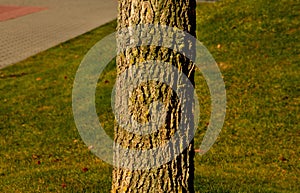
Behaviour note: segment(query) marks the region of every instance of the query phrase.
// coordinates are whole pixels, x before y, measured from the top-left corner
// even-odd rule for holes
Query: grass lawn
[[[300,2],[293,0],[223,0],[216,3],[198,4],[197,11],[197,37],[210,51],[218,63],[223,75],[227,92],[227,113],[225,125],[217,141],[209,153],[195,158],[195,188],[197,192],[300,192],[300,132],[299,128],[300,82]],[[8,193],[13,192],[110,192],[112,167],[99,159],[90,152],[81,139],[76,128],[72,114],[72,87],[76,70],[86,52],[98,41],[115,30],[116,22],[114,21],[88,33],[64,43],[0,71],[0,192]],[[116,64],[112,61],[100,78],[96,95],[99,118],[109,135],[113,136],[113,116],[110,105],[110,96],[116,74],[114,69]],[[196,86],[201,105],[201,121],[195,138],[196,148],[200,145],[210,110],[210,95],[201,73],[197,71]]]

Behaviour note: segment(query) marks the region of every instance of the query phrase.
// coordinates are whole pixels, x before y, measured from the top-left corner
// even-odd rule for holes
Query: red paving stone
[[[32,7],[14,6],[10,6],[0,5],[0,22],[3,21],[10,19],[12,19],[26,15],[37,12],[47,9],[48,8],[38,7]]]

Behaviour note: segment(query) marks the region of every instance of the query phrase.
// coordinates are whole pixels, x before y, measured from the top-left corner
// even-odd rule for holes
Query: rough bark
[[[140,135],[128,132],[117,124],[115,126],[115,142],[127,148],[148,149],[163,145],[177,131],[181,116],[182,103],[176,95],[176,91],[172,90],[167,84],[151,81],[137,87],[132,93],[130,109],[138,122],[143,123],[149,121],[149,115],[148,110],[151,103],[158,100],[162,102],[167,110],[167,116],[166,121],[162,128],[158,131],[147,135]],[[194,168],[193,161],[194,155],[193,140],[184,151],[172,161],[156,168],[132,171],[124,168],[114,167],[113,174],[112,193],[127,192],[194,192],[193,182],[194,174]],[[189,33],[195,36],[195,0],[151,0],[147,1],[139,0],[119,0],[118,29],[137,25],[138,24],[158,24],[176,27]],[[158,60],[171,63],[184,73],[194,85],[194,69],[193,65],[185,56],[170,49],[162,47],[150,46],[129,49],[119,54],[117,58],[117,72],[119,76],[122,73],[129,67],[136,64],[141,61],[154,60]],[[193,124],[187,124],[186,132],[191,136],[193,131]],[[190,96],[186,96],[186,100],[190,100]],[[119,86],[117,89],[126,89]],[[182,120],[186,122],[192,120]]]

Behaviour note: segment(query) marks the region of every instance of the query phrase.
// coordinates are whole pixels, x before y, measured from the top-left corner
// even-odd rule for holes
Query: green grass
[[[300,2],[292,0],[273,1],[269,0],[224,0],[214,4],[198,4],[197,13],[197,36],[209,50],[218,62],[224,78],[227,92],[227,113],[225,125],[216,143],[210,152],[201,157],[197,155],[195,161],[196,165],[195,186],[197,192],[300,192],[300,144],[299,116],[300,94]],[[75,126],[72,114],[71,98],[72,86],[77,68],[86,52],[99,40],[114,31],[116,25],[114,21],[90,32],[0,71],[0,192],[108,192],[110,188],[112,167],[100,160],[90,152],[81,139]],[[108,133],[112,135],[113,117],[110,106],[110,92],[114,82],[115,73],[114,68],[115,64],[113,61],[100,79],[97,91],[97,103],[99,118]],[[209,111],[209,92],[199,71],[196,78],[198,95],[201,102],[201,120],[195,141],[197,148],[201,142]]]
[[[210,153],[202,157],[197,157],[196,161],[200,164],[196,166],[196,186],[203,192],[300,192],[300,150],[299,146],[300,140],[299,126],[300,82],[300,20],[300,1],[264,1],[260,0],[250,1],[235,1],[223,1],[215,5],[206,6],[197,10],[199,14],[197,37],[207,46],[219,64],[223,74],[227,92],[227,118],[222,132],[218,141],[213,147]]]

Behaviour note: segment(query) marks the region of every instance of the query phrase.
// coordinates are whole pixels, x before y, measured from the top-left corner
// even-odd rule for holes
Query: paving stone
[[[0,68],[3,68],[7,66],[18,62],[61,43],[85,33],[110,21],[116,18],[117,14],[117,1],[115,0],[63,0],[49,0],[45,1],[35,0],[0,0],[0,6],[16,6],[31,7],[48,8],[34,13],[28,14],[24,16],[11,19],[0,22]]]

